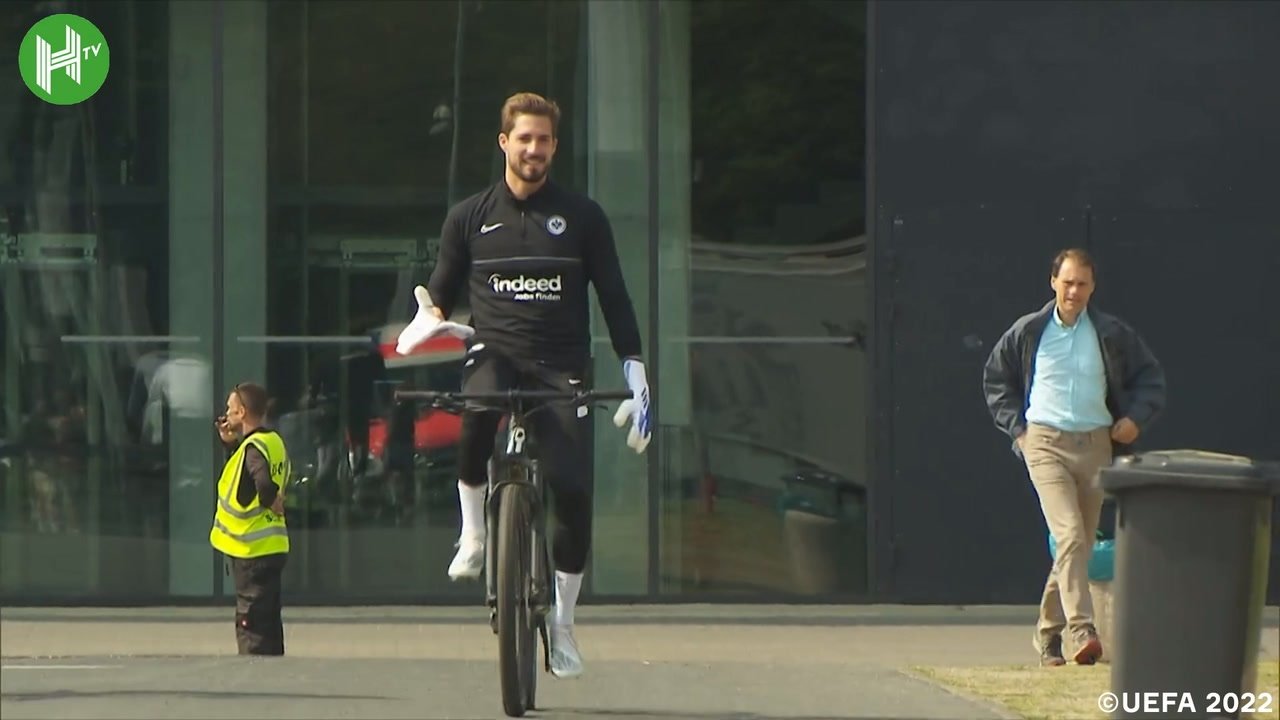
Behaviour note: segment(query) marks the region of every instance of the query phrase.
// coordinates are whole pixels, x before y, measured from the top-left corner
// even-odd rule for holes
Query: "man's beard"
[[[513,161],[509,162],[509,167],[518,177],[527,182],[538,182],[545,178],[551,164],[545,162],[539,167],[526,164],[517,159]]]

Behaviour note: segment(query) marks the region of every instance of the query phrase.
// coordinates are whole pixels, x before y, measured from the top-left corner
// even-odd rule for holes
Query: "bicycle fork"
[[[550,570],[552,566],[547,543],[542,532],[544,511],[540,498],[535,497],[533,519],[531,526],[532,565],[531,570],[532,601],[531,614],[538,629],[541,638],[544,658],[544,671],[550,672],[550,644],[546,619],[554,603],[555,589],[555,580]]]
[[[485,564],[485,582],[486,604],[489,610],[489,616],[491,629],[494,635],[498,635],[496,584],[496,561],[498,502],[496,491],[497,486],[494,480],[494,463],[490,459],[488,469],[488,482],[485,513],[486,535],[485,551],[486,555]]]

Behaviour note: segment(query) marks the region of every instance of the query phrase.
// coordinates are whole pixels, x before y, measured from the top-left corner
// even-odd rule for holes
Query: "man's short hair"
[[[264,418],[268,416],[275,404],[263,386],[250,382],[243,382],[236,385],[233,390],[248,414],[257,418]]]
[[[517,116],[524,114],[546,117],[551,121],[553,138],[557,134],[560,115],[560,110],[557,104],[535,93],[529,92],[520,92],[508,97],[502,108],[501,115],[501,132],[508,135],[514,127]]]
[[[1060,251],[1054,258],[1051,271],[1054,278],[1058,276],[1062,265],[1066,260],[1070,259],[1079,266],[1090,268],[1095,276],[1097,272],[1094,260],[1087,250],[1080,248],[1070,248]]]

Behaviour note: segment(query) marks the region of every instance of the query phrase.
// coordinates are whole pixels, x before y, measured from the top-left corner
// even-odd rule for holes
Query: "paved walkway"
[[[0,611],[0,715],[6,719],[67,717],[122,718],[294,717],[501,718],[494,644],[483,610],[475,608],[286,608],[288,657],[280,659],[235,658],[233,632],[225,609],[57,609],[11,608]],[[991,706],[957,696],[902,671],[912,665],[1025,664],[1033,661],[1029,639],[1034,609],[1019,607],[956,608],[863,606],[610,606],[579,609],[579,638],[587,663],[587,676],[568,682],[541,675],[537,717],[633,719],[638,718],[997,718],[1002,714]],[[1264,652],[1280,657],[1280,638],[1273,622],[1266,632]]]

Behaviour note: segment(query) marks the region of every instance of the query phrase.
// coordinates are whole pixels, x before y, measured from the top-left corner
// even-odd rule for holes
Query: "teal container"
[[[1095,542],[1088,566],[1089,579],[1098,582],[1108,582],[1114,579],[1114,540],[1105,538],[1099,530]],[[1051,558],[1056,559],[1056,540],[1050,532],[1047,539]]]

